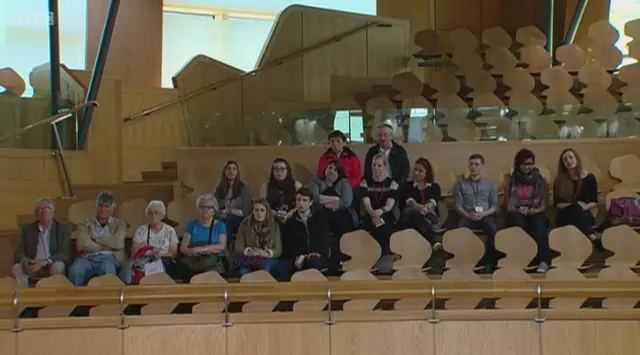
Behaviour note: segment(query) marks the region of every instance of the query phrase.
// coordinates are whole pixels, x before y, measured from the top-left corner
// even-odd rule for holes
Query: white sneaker
[[[433,249],[434,251],[438,251],[442,249],[442,243],[438,242],[436,242],[435,244],[434,242]]]
[[[548,264],[544,262],[541,262],[538,267],[536,271],[537,273],[542,274],[546,274],[546,273],[549,269],[550,268]]]

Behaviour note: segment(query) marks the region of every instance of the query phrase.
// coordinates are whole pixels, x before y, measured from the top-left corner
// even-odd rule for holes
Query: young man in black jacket
[[[296,194],[296,213],[288,220],[283,233],[283,252],[282,257],[276,268],[275,273],[279,281],[289,281],[293,273],[302,270],[313,268],[320,270],[326,269],[329,252],[329,222],[328,217],[322,209],[312,212],[312,193],[307,187],[301,187]]]

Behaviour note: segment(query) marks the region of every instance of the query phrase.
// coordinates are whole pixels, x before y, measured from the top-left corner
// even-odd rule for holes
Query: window
[[[364,128],[362,116],[362,112],[354,110],[352,111],[343,110],[341,111],[337,111],[334,118],[334,129],[339,130],[345,134],[348,138],[349,142],[354,143],[364,143],[364,135],[363,137]]]
[[[628,56],[628,50],[627,45],[632,39],[624,34],[624,26],[626,22],[639,18],[640,18],[640,0],[611,0],[610,9],[610,23],[618,30],[620,37],[616,45],[625,56],[622,63],[622,66],[636,62],[636,60]]]
[[[33,96],[33,88],[29,86],[29,75],[33,68],[49,61],[49,44],[48,29],[49,23],[48,0],[28,0],[12,1],[0,0],[0,68],[11,67],[27,82],[27,89],[24,96],[29,97]],[[60,58],[62,63],[73,69],[86,69],[86,0],[65,0],[59,2]]]

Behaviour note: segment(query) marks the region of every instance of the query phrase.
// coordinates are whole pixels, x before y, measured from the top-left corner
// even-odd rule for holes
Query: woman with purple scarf
[[[505,188],[505,201],[507,201],[507,212],[505,222],[505,227],[520,227],[536,241],[539,251],[531,265],[538,265],[537,273],[546,273],[550,265],[549,246],[548,221],[545,213],[548,197],[548,183],[546,179],[535,166],[535,156],[533,152],[527,149],[522,149],[515,155],[513,172],[509,181]]]

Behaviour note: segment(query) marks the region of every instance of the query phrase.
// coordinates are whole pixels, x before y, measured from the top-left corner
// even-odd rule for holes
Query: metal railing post
[[[546,0],[545,23],[545,28],[547,39],[546,49],[551,56],[554,57],[553,49],[554,49],[553,37],[554,33],[554,12],[555,0]]]
[[[589,0],[580,0],[577,5],[571,20],[569,28],[566,35],[564,43],[569,44],[573,43],[583,16],[587,5]]]
[[[61,164],[69,195],[69,198],[76,198],[75,188],[72,183],[66,160],[58,127],[57,123],[54,120],[51,124],[54,134],[57,148],[52,155],[59,157]]]
[[[105,20],[105,25],[103,31],[102,36],[96,57],[87,93],[86,101],[96,101],[104,70],[113,33],[120,4],[120,0],[111,0],[111,2]],[[80,127],[78,137],[78,149],[84,149],[85,147],[94,108],[92,107],[87,107],[84,112],[83,118],[80,123]]]

